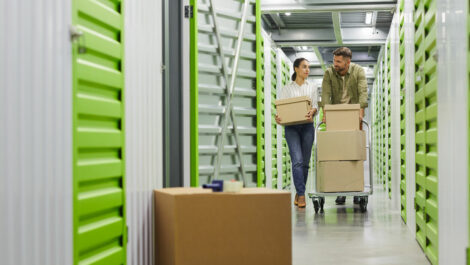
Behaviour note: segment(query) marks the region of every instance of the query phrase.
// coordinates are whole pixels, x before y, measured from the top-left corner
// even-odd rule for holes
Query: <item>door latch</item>
[[[184,14],[185,18],[193,18],[193,6],[191,5],[187,5],[185,6],[184,7]]]
[[[70,35],[70,38],[72,42],[78,42],[78,52],[79,54],[83,54],[86,53],[85,36],[82,31],[81,31],[74,26],[71,26],[69,31]]]

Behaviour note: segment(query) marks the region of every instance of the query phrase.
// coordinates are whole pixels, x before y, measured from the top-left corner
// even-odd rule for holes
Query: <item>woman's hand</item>
[[[280,125],[281,120],[279,116],[278,117],[277,113],[275,117],[276,123]]]
[[[306,117],[310,120],[312,120],[314,115],[316,114],[317,110],[318,109],[314,108],[312,109],[307,113]]]

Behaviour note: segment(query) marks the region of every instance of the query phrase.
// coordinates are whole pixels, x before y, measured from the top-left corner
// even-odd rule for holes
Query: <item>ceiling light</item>
[[[366,14],[365,23],[367,24],[371,24],[372,20],[372,12],[367,12]]]
[[[284,14],[287,16],[290,16],[292,14],[288,12]]]

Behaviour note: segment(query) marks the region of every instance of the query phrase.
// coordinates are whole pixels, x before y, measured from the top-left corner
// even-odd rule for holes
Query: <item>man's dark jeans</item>
[[[309,164],[312,152],[312,147],[314,140],[314,130],[313,123],[306,123],[308,124],[293,125],[285,127],[285,137],[288,145],[292,163],[292,169],[295,188],[298,195],[301,196],[305,195],[305,187],[307,180],[308,176]]]

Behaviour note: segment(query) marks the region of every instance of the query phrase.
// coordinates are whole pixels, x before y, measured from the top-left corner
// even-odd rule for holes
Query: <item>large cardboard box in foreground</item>
[[[344,131],[359,130],[359,126],[360,106],[359,104],[337,104],[335,105],[325,105],[324,109],[326,117],[326,131]]]
[[[309,97],[305,96],[298,97],[285,99],[276,100],[275,102],[277,115],[281,118],[281,125],[291,125],[308,123],[312,123],[313,121],[312,119],[308,119],[305,117],[312,107],[311,100]]]
[[[364,191],[364,161],[325,161],[323,162],[318,162],[317,177],[317,192],[345,192]]]
[[[291,196],[289,192],[259,188],[247,188],[238,193],[217,193],[200,188],[168,188],[155,191],[155,207],[156,265],[252,265],[269,264],[288,265],[292,263]]]
[[[364,131],[321,131],[317,133],[317,153],[318,161],[324,161],[357,160],[366,161],[366,135]]]

